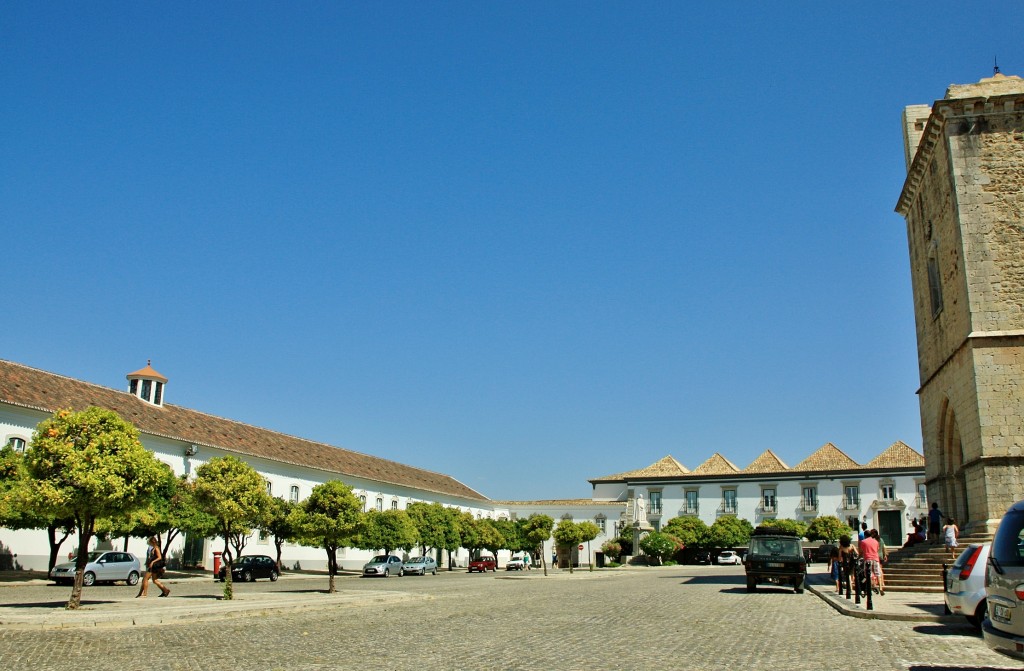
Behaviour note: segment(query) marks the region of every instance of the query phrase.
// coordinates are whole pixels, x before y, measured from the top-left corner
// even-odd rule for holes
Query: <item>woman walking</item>
[[[949,517],[946,520],[946,524],[942,529],[945,546],[949,549],[952,558],[956,559],[956,549],[958,546],[958,542],[959,530],[953,518]]]
[[[136,598],[148,596],[148,583],[151,581],[155,585],[161,589],[160,597],[167,597],[171,591],[158,580],[163,575],[166,565],[159,547],[159,541],[157,537],[153,536],[148,539],[148,546],[146,560],[146,567],[139,593],[136,596]]]

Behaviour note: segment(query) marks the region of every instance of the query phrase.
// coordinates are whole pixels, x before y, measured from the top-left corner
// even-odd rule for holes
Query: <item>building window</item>
[[[266,491],[269,496],[272,496],[272,483],[268,480],[265,481],[266,487]]]
[[[649,494],[650,514],[659,515],[662,513],[662,492],[658,491],[651,491]]]
[[[381,511],[383,510],[383,499],[379,497],[376,500],[376,510],[380,512]]]
[[[685,490],[685,498],[683,506],[682,514],[687,515],[697,515],[699,512],[699,494],[698,490]]]
[[[130,393],[133,395],[138,396],[138,387],[139,379],[131,379],[130,382]]]
[[[772,488],[762,488],[762,511],[768,513],[773,513],[777,511],[776,489]]]
[[[943,301],[941,283],[941,277],[938,265],[937,256],[937,243],[933,240],[929,248],[929,255],[927,261],[927,275],[929,288],[932,316],[935,317],[942,311],[943,305]],[[929,229],[932,227],[929,221]]]
[[[924,482],[917,482],[917,499],[915,502],[916,507],[921,508],[928,508],[927,492],[927,488]]]
[[[290,489],[290,501],[293,503],[299,503],[299,487],[296,485],[292,485]]]
[[[881,498],[886,501],[891,501],[895,500],[895,489],[893,484],[883,484],[881,487]]]
[[[729,514],[735,514],[737,511],[737,494],[735,489],[727,489],[723,491],[723,495],[722,512]]]
[[[151,393],[152,381],[148,380],[142,380],[142,387],[141,398],[149,403],[151,400]]]
[[[10,437],[7,444],[14,451],[19,453],[23,453],[26,448],[26,442],[23,438],[17,437]]]
[[[802,508],[806,511],[816,511],[818,506],[816,487],[812,486],[806,486],[802,488]]]
[[[268,535],[265,530],[260,529],[258,536],[258,543],[263,544],[268,544]]]
[[[859,492],[859,486],[855,485],[847,485],[844,489],[844,508],[849,509],[859,509],[860,505]]]
[[[361,507],[364,512],[366,509],[367,498],[365,494],[362,494],[358,496],[361,503]]]
[[[393,499],[391,503],[391,510],[398,510],[398,501],[397,499]]]
[[[153,403],[156,405],[161,405],[162,399],[162,392],[163,384],[164,383],[157,381],[155,385],[155,391]]]
[[[595,518],[595,522],[603,535],[606,529],[606,519],[604,515],[599,515]]]

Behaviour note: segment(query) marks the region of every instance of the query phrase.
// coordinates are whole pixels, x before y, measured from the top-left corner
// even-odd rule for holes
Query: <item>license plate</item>
[[[993,616],[998,619],[1003,620],[1007,622],[1011,620],[1011,611],[1008,607],[998,604],[994,604],[993,609]]]
[[[769,562],[765,565],[769,568],[785,568],[785,564],[780,562]]]

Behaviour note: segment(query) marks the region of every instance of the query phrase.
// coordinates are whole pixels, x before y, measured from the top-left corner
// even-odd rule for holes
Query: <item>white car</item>
[[[735,551],[722,551],[717,558],[717,564],[722,565],[738,565],[742,564],[741,558]]]
[[[139,559],[129,553],[117,551],[94,551],[88,553],[88,558],[83,577],[83,585],[88,586],[103,582],[125,581],[127,585],[136,585],[139,581],[141,573],[141,565]],[[76,564],[75,560],[54,566],[48,576],[57,584],[71,584],[75,578]]]
[[[953,614],[964,615],[972,625],[980,630],[987,609],[985,582],[985,572],[988,559],[990,546],[986,544],[969,544],[960,555],[947,574],[944,598],[947,606]]]
[[[521,570],[530,568],[531,564],[531,560],[530,555],[514,555],[506,564],[506,570]]]

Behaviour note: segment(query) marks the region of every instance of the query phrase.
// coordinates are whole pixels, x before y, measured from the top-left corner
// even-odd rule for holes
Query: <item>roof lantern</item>
[[[145,402],[159,407],[163,406],[163,392],[167,379],[151,367],[151,360],[147,360],[147,364],[144,368],[128,374],[126,377],[129,382],[129,393]]]

